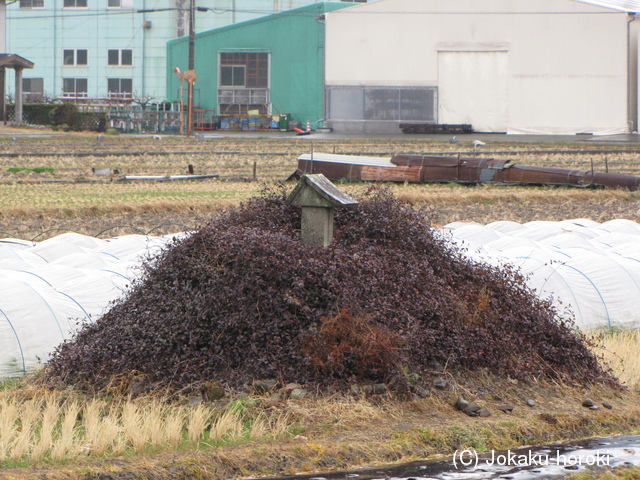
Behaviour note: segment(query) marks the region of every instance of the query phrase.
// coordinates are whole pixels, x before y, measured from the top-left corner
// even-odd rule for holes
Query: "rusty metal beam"
[[[451,156],[396,155],[388,159],[373,157],[338,155],[315,153],[312,157],[304,154],[298,158],[298,173],[321,173],[331,180],[407,182],[412,183],[443,183],[521,185],[553,185],[562,186],[624,188],[636,191],[640,186],[640,177],[610,173],[597,172],[590,170],[567,169],[548,167],[516,165],[509,160],[486,158]]]

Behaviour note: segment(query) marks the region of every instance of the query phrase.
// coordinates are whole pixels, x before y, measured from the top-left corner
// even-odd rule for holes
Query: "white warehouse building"
[[[640,1],[620,0],[379,0],[326,14],[325,125],[339,132],[398,133],[400,123],[469,124],[477,132],[555,134],[590,133],[596,135],[628,133],[638,131],[638,45],[640,21],[633,12],[640,11]]]

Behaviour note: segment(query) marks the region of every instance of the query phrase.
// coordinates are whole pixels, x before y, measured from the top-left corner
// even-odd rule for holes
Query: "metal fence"
[[[79,114],[78,125],[85,130],[97,130],[101,128],[114,128],[123,133],[180,133],[181,115],[179,111],[168,110],[155,105],[147,108],[129,105],[125,106],[97,105],[77,105]],[[52,125],[51,120],[48,116],[42,114],[42,104],[37,104],[39,108],[37,113],[30,111],[28,104],[23,106],[23,122],[28,124],[43,125]],[[15,122],[15,106],[10,104],[6,106],[6,121],[10,123]],[[52,111],[58,104],[50,104]]]

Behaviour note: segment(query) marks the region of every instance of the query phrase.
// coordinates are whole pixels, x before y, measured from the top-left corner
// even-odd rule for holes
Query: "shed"
[[[310,121],[313,129],[322,117],[323,107],[324,13],[347,7],[349,3],[323,2],[248,21],[195,34],[195,62],[198,78],[195,84],[197,109],[215,112],[224,128],[249,129],[258,129],[270,126],[271,116],[283,115],[287,118],[303,122]],[[187,69],[188,38],[180,38],[167,43],[167,66],[170,73],[177,67],[183,71]],[[178,101],[180,97],[180,86],[177,77],[171,73],[166,76],[169,101]]]
[[[399,133],[399,123],[470,124],[475,132],[561,134],[617,134],[638,131],[638,70],[637,51],[640,22],[633,12],[638,3],[620,0],[594,1],[561,0],[380,0],[327,14],[326,24],[326,117],[328,125],[338,132],[360,132]],[[345,48],[344,38],[349,38],[349,48]]]

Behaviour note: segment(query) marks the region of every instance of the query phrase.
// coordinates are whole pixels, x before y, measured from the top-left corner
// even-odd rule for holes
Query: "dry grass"
[[[54,460],[61,460],[73,455],[70,454],[77,451],[78,437],[76,426],[77,421],[81,408],[77,401],[69,401],[64,404],[59,413],[59,434],[51,450],[51,458]],[[42,456],[46,455],[46,452],[42,452]]]
[[[23,184],[1,185],[0,207],[3,217],[25,217],[36,214],[43,213],[60,217],[83,215],[104,215],[127,212],[173,213],[194,210],[218,210],[227,206],[237,205],[241,201],[258,193],[261,187],[259,183],[232,183],[212,181],[197,181],[195,182],[161,182],[86,184]]]
[[[427,139],[420,136],[407,136],[397,139],[326,140],[312,137],[303,139],[286,136],[274,139],[256,137],[240,139],[218,138],[201,141],[167,136],[159,143],[148,137],[114,137],[97,144],[94,136],[80,136],[30,139],[18,142],[0,141],[0,154],[21,154],[14,157],[0,157],[0,180],[8,181],[17,180],[25,181],[52,178],[105,180],[92,173],[92,169],[100,170],[108,168],[119,173],[113,176],[128,174],[166,175],[185,174],[190,163],[197,173],[214,173],[226,178],[252,177],[254,165],[261,180],[282,180],[295,169],[297,157],[302,153],[319,152],[360,155],[389,156],[398,153],[420,154],[473,155],[472,138],[463,139],[457,144],[449,144],[447,140]],[[508,159],[520,164],[542,165],[589,170],[593,168],[599,171],[636,174],[640,171],[640,164],[633,146],[577,142],[569,144],[498,142],[494,141],[476,153],[481,156]],[[25,168],[49,167],[55,169],[55,174],[34,174],[27,171],[9,174],[6,170],[12,167]]]
[[[636,480],[640,478],[640,467],[628,465],[622,465],[624,466],[615,467],[611,469],[607,469],[604,471],[587,471],[574,474],[564,477],[568,480]]]
[[[602,388],[588,390],[541,383],[519,385],[480,374],[469,378],[449,377],[451,388],[446,391],[435,390],[427,399],[400,400],[390,394],[370,398],[338,395],[293,401],[276,400],[272,397],[243,397],[225,404],[204,404],[170,403],[158,398],[119,399],[107,401],[96,397],[88,398],[69,392],[50,393],[25,385],[0,392],[0,473],[0,478],[33,478],[25,469],[15,470],[16,466],[32,465],[40,468],[26,470],[43,473],[43,465],[53,474],[49,478],[78,478],[79,471],[102,472],[105,467],[113,474],[145,476],[171,466],[170,478],[202,478],[219,479],[246,476],[285,475],[305,471],[351,468],[373,463],[404,462],[450,452],[459,448],[496,449],[511,448],[522,443],[538,443],[632,431],[638,420],[638,396]],[[450,406],[458,394],[487,406],[496,413],[487,419],[470,419]],[[586,413],[581,404],[584,395],[615,404],[614,410],[601,410],[598,414]],[[506,402],[517,405],[512,415],[501,414],[495,406]],[[539,405],[535,410],[524,405],[524,398],[534,398]],[[67,476],[56,477],[53,471],[71,468]],[[118,457],[118,466],[101,459]],[[3,477],[4,472],[21,474],[17,477]],[[541,412],[548,418],[554,423],[541,421]],[[186,468],[181,476],[175,468]],[[208,471],[204,476],[195,473]]]
[[[52,228],[63,228],[91,235],[118,225],[126,225],[145,231],[167,222],[176,224],[175,231],[200,225],[203,219],[259,194],[265,185],[271,186],[286,179],[297,168],[297,156],[311,151],[348,154],[390,156],[396,153],[463,155],[473,154],[472,137],[463,139],[457,144],[410,135],[397,139],[324,140],[286,136],[279,138],[217,138],[200,141],[178,137],[164,136],[160,142],[148,137],[111,137],[96,143],[95,135],[75,134],[45,138],[22,138],[16,143],[0,137],[0,154],[21,154],[17,156],[0,156],[0,230],[4,235],[31,239]],[[603,222],[617,217],[640,221],[639,194],[613,190],[599,191],[579,189],[483,186],[469,187],[454,185],[409,185],[395,184],[389,186],[401,198],[430,208],[433,222],[439,225],[461,220],[473,220],[483,224],[498,220],[530,221],[587,218]],[[602,171],[640,175],[640,160],[633,145],[577,142],[570,144],[491,142],[477,154],[510,160],[521,164],[587,169]],[[188,165],[193,165],[196,173],[214,173],[220,175],[220,180],[180,182],[118,182],[124,174],[170,175],[186,173]],[[56,173],[8,172],[11,167],[31,168],[52,167]],[[362,184],[350,185],[342,184],[341,188],[351,193],[363,192],[369,186]],[[91,168],[118,170],[112,177],[93,174]],[[252,178],[255,166],[258,182],[245,181]],[[155,233],[171,233],[170,228]],[[112,234],[133,233],[122,230]]]
[[[8,461],[60,460],[80,457],[145,453],[222,446],[260,440],[291,438],[295,432],[292,428],[297,425],[313,426],[317,430],[329,429],[334,432],[368,430],[373,426],[390,426],[422,410],[441,412],[450,408],[448,401],[440,396],[430,397],[423,406],[382,397],[374,402],[364,398],[339,395],[318,398],[311,402],[287,402],[274,410],[266,399],[232,401],[225,407],[203,404],[191,407],[154,398],[126,399],[112,401],[68,397],[35,390],[7,389],[0,394],[0,465]],[[602,346],[599,350],[621,380],[633,390],[640,390],[640,329],[598,334],[597,339]],[[468,386],[459,385],[452,393],[468,396],[470,391]]]
[[[358,397],[348,397],[338,395],[327,397],[320,397],[310,410],[305,404],[290,403],[289,407],[292,414],[300,423],[330,423],[337,427],[346,429],[390,421],[402,415],[401,404],[395,404],[391,408],[391,404],[381,407]]]
[[[38,215],[60,218],[87,216],[102,216],[126,213],[155,213],[174,214],[197,211],[212,212],[235,206],[252,196],[259,195],[265,184],[260,183],[236,183],[208,181],[204,182],[172,183],[102,184],[98,185],[82,184],[51,184],[39,185],[17,184],[0,187],[4,194],[0,196],[0,218],[26,218]],[[474,188],[452,185],[392,185],[387,186],[401,199],[418,205],[445,206],[466,206],[476,204],[517,204],[538,203],[543,204],[580,203],[617,203],[624,202],[637,204],[640,195],[629,191],[481,186]],[[341,185],[342,189],[351,194],[362,194],[369,185],[358,184],[354,185]]]
[[[600,354],[613,370],[615,374],[622,383],[635,390],[640,390],[640,330],[637,329],[633,330],[623,330],[594,335],[595,339],[601,346],[595,350]]]
[[[241,437],[243,432],[243,426],[239,416],[231,411],[226,411],[217,417],[211,424],[209,435],[209,440],[212,442],[220,442],[226,439],[234,441]],[[249,431],[258,435],[256,438],[260,438],[264,436],[266,428],[264,425],[254,429],[252,426]],[[259,416],[254,422],[262,423],[263,419]]]
[[[450,185],[431,185],[427,186],[409,185],[395,186],[394,190],[399,198],[418,205],[425,204],[447,204],[463,206],[478,203],[484,204],[491,203],[534,203],[555,204],[567,202],[636,202],[640,196],[633,192],[618,190],[593,190],[573,188],[512,187],[490,186],[486,185],[473,188]]]
[[[202,404],[192,408],[168,403],[159,399],[122,400],[109,402],[95,398],[84,400],[62,400],[52,394],[37,392],[24,401],[8,391],[0,399],[0,465],[7,460],[17,461],[58,460],[89,456],[120,455],[126,452],[130,454],[157,451],[196,448],[200,445],[216,445],[268,438],[280,438],[288,433],[289,421],[287,412],[273,418],[261,413],[252,419],[229,410],[220,410],[211,405]]]

